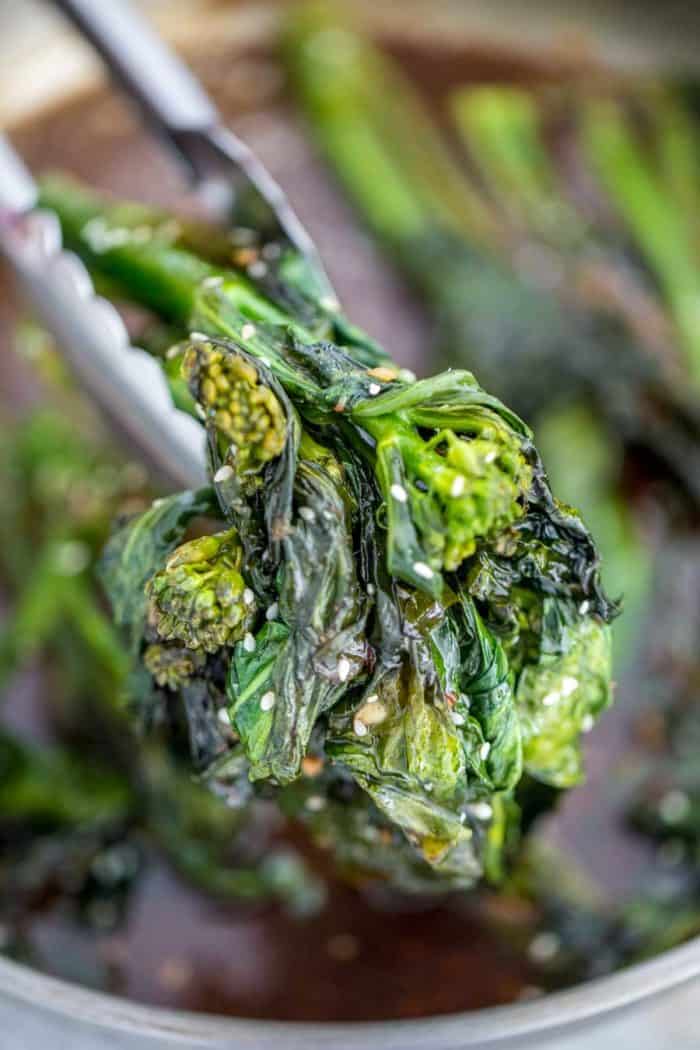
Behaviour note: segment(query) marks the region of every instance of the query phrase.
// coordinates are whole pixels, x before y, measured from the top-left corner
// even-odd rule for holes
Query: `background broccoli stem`
[[[583,101],[579,112],[582,140],[590,162],[623,219],[627,222],[648,265],[665,294],[681,341],[685,349],[689,374],[695,383],[700,382],[700,269],[697,263],[692,236],[692,225],[657,173],[635,137],[621,103],[610,98]],[[668,136],[669,127],[659,127],[660,135]]]
[[[635,656],[653,583],[653,553],[641,534],[632,509],[619,494],[622,449],[611,433],[602,425],[589,406],[580,402],[551,412],[543,412],[536,423],[538,444],[553,487],[564,501],[581,508],[595,536],[602,554],[605,583],[611,594],[624,597],[624,614],[612,626],[615,662],[617,667],[625,665]]]
[[[40,557],[34,570],[25,580],[17,605],[0,630],[0,687],[4,686],[11,675],[31,660],[51,636],[62,614],[61,587],[64,578],[58,578],[47,566],[45,557]]]
[[[288,22],[285,53],[290,74],[310,122],[313,135],[363,217],[376,234],[397,251],[420,242],[420,237],[432,235],[436,224],[445,230],[468,232],[489,243],[496,232],[489,209],[451,155],[419,95],[395,67],[358,34],[351,31],[326,5],[314,3],[298,6]]]
[[[697,122],[685,104],[681,91],[670,87],[656,85],[649,89],[643,101],[643,114],[650,127],[653,138],[653,154],[657,169],[666,189],[670,193],[689,226],[696,252],[700,246],[700,150]]]
[[[539,234],[555,247],[565,250],[580,246],[587,236],[586,223],[563,198],[542,137],[541,116],[537,98],[526,89],[490,85],[486,86],[466,86],[453,92],[449,102],[458,136],[466,148],[472,163],[480,173],[488,192],[504,215],[530,235]]]
[[[126,676],[128,662],[110,622],[99,607],[97,598],[82,574],[78,577],[66,573],[60,563],[62,544],[49,544],[45,551],[40,551],[38,562],[31,576],[23,585],[16,605],[4,630],[0,632],[0,687],[15,672],[27,663],[55,638],[62,626],[68,621],[79,635],[86,653],[100,662],[113,678],[119,680]]]

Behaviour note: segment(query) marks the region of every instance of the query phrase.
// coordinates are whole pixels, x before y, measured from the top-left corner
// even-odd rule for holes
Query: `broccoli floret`
[[[161,639],[179,641],[190,649],[212,653],[239,640],[249,629],[255,618],[256,604],[254,593],[247,585],[241,573],[242,549],[236,531],[232,530],[195,539],[179,546],[169,558],[164,568],[155,574],[145,586],[150,603],[149,617]]]
[[[263,466],[282,452],[286,438],[286,421],[282,407],[273,392],[260,381],[255,368],[240,356],[217,347],[207,342],[192,342],[184,356],[182,368],[191,393],[204,412],[205,418],[212,423],[225,450],[225,458],[235,464],[236,472],[243,477],[258,473]]]

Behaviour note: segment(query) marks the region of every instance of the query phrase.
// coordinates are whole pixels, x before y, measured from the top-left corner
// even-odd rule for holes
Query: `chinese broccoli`
[[[484,876],[497,879],[517,838],[519,794],[524,773],[562,789],[580,780],[579,738],[610,700],[609,622],[616,611],[600,585],[598,553],[578,514],[554,498],[530,429],[464,370],[416,381],[343,317],[335,304],[319,300],[287,248],[264,241],[241,257],[207,251],[207,237],[185,236],[174,219],[109,202],[69,182],[51,179],[44,184],[43,203],[58,213],[67,243],[127,302],[146,307],[176,334],[169,361],[178,360],[207,442],[211,487],[169,496],[115,531],[102,557],[102,579],[134,659],[131,700],[150,719],[182,723],[197,773],[239,807],[257,795],[272,796],[336,851],[339,865],[412,888],[470,887]]]

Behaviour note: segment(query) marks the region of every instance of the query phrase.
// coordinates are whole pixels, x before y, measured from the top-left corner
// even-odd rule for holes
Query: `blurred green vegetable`
[[[689,375],[697,382],[700,357],[700,274],[692,228],[684,211],[645,157],[643,147],[636,138],[622,102],[606,98],[585,100],[580,109],[583,142],[592,166],[624,220],[629,226],[643,255],[662,289],[669,305],[686,355]],[[671,130],[662,128],[661,133],[666,138]]]

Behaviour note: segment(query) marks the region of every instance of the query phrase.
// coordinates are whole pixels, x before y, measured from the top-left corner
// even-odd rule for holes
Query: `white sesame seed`
[[[484,460],[487,464],[492,462],[496,459],[497,455],[496,450],[491,450],[485,455]]]
[[[216,471],[213,479],[215,483],[222,483],[231,479],[234,475],[234,470],[229,464],[225,464]]]
[[[381,703],[369,703],[365,702],[355,714],[355,721],[367,726],[372,726],[379,725],[385,721],[388,713],[386,707]]]
[[[461,475],[457,475],[453,481],[450,490],[450,494],[453,498],[457,498],[463,494],[465,487],[465,478]]]
[[[572,694],[577,689],[579,684],[578,679],[571,676],[566,676],[562,679],[561,692],[562,696],[566,697]]]
[[[265,615],[266,616],[266,620],[271,621],[275,620],[277,618],[279,610],[279,605],[277,602],[273,602],[268,608]]]
[[[217,718],[220,723],[225,726],[230,726],[231,722],[228,710],[224,707],[219,709],[217,713]]]
[[[350,674],[351,666],[349,661],[344,656],[338,661],[337,670],[338,678],[340,682],[345,682]]]
[[[548,707],[552,706],[558,702],[561,698],[560,692],[555,690],[545,695],[542,700],[543,705]]]
[[[408,498],[406,490],[399,484],[396,483],[391,485],[390,492],[394,499],[401,503],[406,503]]]
[[[200,419],[205,420],[206,418],[206,413],[202,406],[198,402],[195,406],[195,410],[197,415]]]
[[[528,954],[534,961],[542,963],[550,961],[555,957],[559,950],[561,942],[559,937],[555,932],[543,931],[535,936],[528,947]]]
[[[90,562],[90,549],[85,543],[75,540],[67,540],[59,545],[55,551],[55,568],[60,575],[67,576],[78,575],[86,569]]]
[[[324,808],[326,804],[326,801],[324,797],[319,795],[312,795],[307,798],[305,804],[306,808],[312,812],[318,812]]]
[[[255,651],[256,647],[256,640],[252,633],[248,632],[244,635],[243,643],[243,647],[245,651],[251,653]]]
[[[377,396],[381,391],[381,386],[376,383],[371,383],[369,386],[368,391],[371,396]]]
[[[263,695],[260,702],[260,708],[264,711],[269,711],[274,707],[276,699],[274,691],[270,690]]]
[[[480,757],[484,762],[488,757],[490,753],[491,747],[489,742],[484,742],[480,749]]]
[[[457,711],[453,711],[451,714],[451,718],[453,722],[456,726],[464,725],[465,719],[463,715]]]
[[[299,514],[306,522],[311,522],[315,521],[315,514],[312,508],[306,506],[302,506],[299,510]]]
[[[204,288],[215,288],[220,287],[223,283],[223,278],[220,276],[213,275],[204,279],[201,286]]]
[[[250,276],[254,278],[259,278],[264,277],[267,273],[268,268],[266,263],[261,260],[257,260],[248,266],[247,271]]]
[[[253,338],[256,334],[257,331],[256,326],[250,323],[247,323],[242,326],[241,333],[242,339],[247,340]]]
[[[492,806],[486,802],[475,802],[469,806],[469,811],[476,819],[484,821],[490,820],[493,814]]]
[[[590,603],[587,599],[581,603],[579,607],[579,611],[580,615],[586,615],[590,608]]]
[[[194,331],[190,333],[190,340],[196,342],[207,342],[209,337],[205,334],[198,331]]]
[[[338,301],[334,298],[330,296],[325,296],[320,299],[320,303],[321,307],[325,310],[334,311],[339,309],[339,305]]]
[[[379,698],[378,693],[377,695],[376,693],[371,695],[366,698],[365,703],[370,704],[372,704],[378,702]]]
[[[367,594],[372,597],[375,593],[375,587],[372,583],[368,583],[366,588]]]
[[[361,720],[356,718],[353,723],[353,728],[356,735],[360,737],[367,735],[368,731],[368,727]]]
[[[178,343],[168,349],[165,356],[167,360],[171,360],[179,356],[182,352],[182,348]]]
[[[434,572],[430,566],[423,562],[417,561],[419,562],[414,562],[413,567],[415,574],[427,580],[434,578]]]
[[[590,714],[586,714],[583,718],[581,724],[581,729],[583,733],[589,733],[593,729],[595,722],[595,718]]]
[[[678,790],[671,790],[662,798],[659,804],[659,813],[665,823],[671,824],[675,824],[681,821],[688,813],[691,807],[691,803],[688,796],[685,792]]]
[[[255,600],[255,595],[252,589],[247,586],[244,590],[242,595],[244,604],[248,605],[252,605]]]

